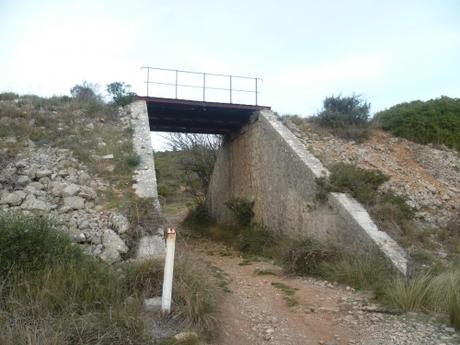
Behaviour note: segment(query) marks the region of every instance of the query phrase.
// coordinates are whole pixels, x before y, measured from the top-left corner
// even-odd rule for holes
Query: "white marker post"
[[[165,313],[169,313],[171,309],[172,289],[173,278],[174,264],[175,246],[176,232],[174,228],[168,228],[166,236],[166,251],[164,273],[164,277],[162,295],[162,305],[161,310]]]

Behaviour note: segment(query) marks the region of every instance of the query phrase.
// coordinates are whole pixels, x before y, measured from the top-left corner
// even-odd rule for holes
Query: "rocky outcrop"
[[[37,147],[30,141],[28,147],[19,154],[5,168],[0,171],[0,210],[42,214],[50,217],[55,220],[74,242],[83,247],[87,253],[99,257],[110,264],[120,261],[121,255],[127,253],[129,249],[121,237],[131,228],[128,219],[117,211],[103,209],[98,203],[98,194],[109,186],[98,178],[92,178],[84,165],[74,158],[69,150],[49,147]]]

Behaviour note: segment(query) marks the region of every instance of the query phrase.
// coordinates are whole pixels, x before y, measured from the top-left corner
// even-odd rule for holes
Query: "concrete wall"
[[[377,249],[403,274],[407,275],[409,270],[407,257],[403,249],[383,231],[379,231],[367,212],[357,201],[342,193],[330,193],[327,203],[320,203],[316,201],[317,186],[314,178],[329,175],[328,171],[276,117],[272,112],[264,110],[254,115],[250,123],[238,133],[227,138],[216,162],[207,197],[207,204],[211,215],[221,222],[232,221],[232,216],[224,203],[234,197],[244,197],[255,201],[254,209],[255,221],[262,223],[271,229],[290,236],[299,238],[311,236],[323,241],[330,240],[341,243],[345,246],[370,251]]]
[[[150,130],[146,101],[134,101],[130,106],[131,115],[130,120],[133,131],[133,142],[134,150],[140,157],[141,161],[139,165],[135,170],[133,187],[137,195],[141,198],[149,198],[152,203],[152,211],[161,221],[161,211],[158,197],[156,176]],[[164,255],[165,246],[164,241],[162,224],[159,222],[157,229],[144,229],[148,232],[140,239],[137,250],[137,257],[141,257],[160,256]]]

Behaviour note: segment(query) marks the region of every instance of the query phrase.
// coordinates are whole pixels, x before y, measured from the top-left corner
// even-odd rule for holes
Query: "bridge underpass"
[[[254,201],[254,220],[272,230],[296,238],[314,237],[321,241],[338,243],[347,248],[365,253],[380,253],[398,271],[404,275],[410,274],[410,263],[405,252],[387,233],[380,231],[367,212],[356,200],[343,193],[329,193],[326,203],[318,201],[316,196],[318,192],[317,178],[326,176],[330,173],[283,124],[268,107],[259,106],[153,97],[140,97],[131,106],[133,114],[135,147],[142,160],[141,166],[137,169],[136,188],[149,191],[149,196],[157,200],[156,207],[160,208],[156,188],[156,181],[150,137],[151,131],[217,134],[225,135],[225,139],[216,161],[208,190],[207,207],[211,216],[220,222],[232,222],[232,214],[224,204],[233,198],[245,198]]]

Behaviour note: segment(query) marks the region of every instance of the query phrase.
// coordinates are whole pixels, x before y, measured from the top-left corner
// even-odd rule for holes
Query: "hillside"
[[[173,325],[149,308],[146,299],[161,295],[163,263],[159,258],[136,259],[139,238],[156,233],[164,220],[159,216],[153,200],[137,196],[133,185],[136,180],[136,169],[142,163],[133,146],[133,119],[129,107],[121,108],[112,103],[106,103],[88,87],[84,85],[74,89],[78,91],[72,96],[44,98],[31,95],[20,96],[12,93],[0,94],[0,281],[0,344],[132,344],[141,345],[168,342],[170,337],[186,329],[205,337],[215,326],[211,319],[214,312],[214,292],[198,300],[188,298],[200,291],[214,290],[213,279],[208,277],[207,267],[182,253],[177,255],[174,291],[175,305],[172,315],[176,321]],[[199,325],[209,318],[205,328]]]
[[[460,206],[460,156],[457,151],[450,149],[418,144],[405,139],[396,137],[378,128],[372,129],[368,140],[359,143],[337,137],[311,122],[295,117],[284,119],[285,123],[298,138],[303,142],[306,147],[328,167],[332,166],[337,163],[347,163],[356,165],[361,168],[380,171],[390,178],[382,185],[381,190],[390,190],[404,198],[409,206],[413,208],[419,235],[434,238],[439,245],[439,238],[446,228],[459,228]],[[434,249],[435,254],[443,258],[450,250],[441,244]],[[405,234],[398,234],[397,225],[393,225],[396,232],[391,233],[397,237]]]

